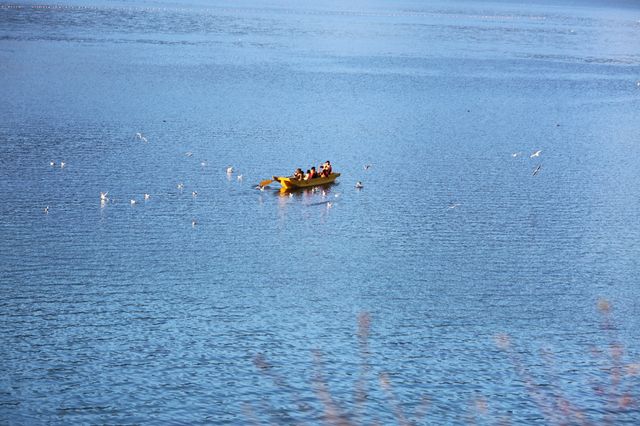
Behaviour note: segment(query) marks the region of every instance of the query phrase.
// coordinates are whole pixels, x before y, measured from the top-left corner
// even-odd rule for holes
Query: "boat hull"
[[[274,177],[276,181],[280,183],[283,189],[292,189],[305,188],[328,184],[333,183],[340,174],[341,173],[332,173],[326,177],[321,177],[315,178],[308,180],[296,180],[292,178],[288,177]]]

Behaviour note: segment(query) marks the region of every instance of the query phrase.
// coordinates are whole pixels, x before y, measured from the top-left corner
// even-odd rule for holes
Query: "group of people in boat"
[[[320,171],[319,173],[314,166],[307,170],[304,174],[301,168],[296,169],[293,175],[293,180],[305,180],[305,181],[320,177],[328,177],[332,173],[332,169],[330,161],[327,161],[319,167]]]

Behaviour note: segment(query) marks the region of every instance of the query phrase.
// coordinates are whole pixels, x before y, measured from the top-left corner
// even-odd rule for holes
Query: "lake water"
[[[341,420],[356,424],[579,423],[580,416],[594,423],[639,424],[640,413],[640,9],[632,4],[587,3],[527,5],[509,2],[258,2],[136,1],[0,3],[0,424],[339,424]],[[281,194],[276,185],[256,191],[258,181],[328,161],[342,174],[337,184],[321,190]]]

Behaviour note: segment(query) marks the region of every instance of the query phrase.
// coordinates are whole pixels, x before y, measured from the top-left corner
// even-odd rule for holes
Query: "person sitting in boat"
[[[311,179],[319,177],[316,171],[315,167],[312,167],[308,175],[308,176],[307,180],[311,180]]]
[[[298,180],[302,180],[304,177],[304,175],[301,169],[302,168],[297,168],[293,175],[293,179]]]
[[[332,168],[330,163],[331,162],[327,160],[322,166],[321,177],[328,177],[331,173],[332,172]]]

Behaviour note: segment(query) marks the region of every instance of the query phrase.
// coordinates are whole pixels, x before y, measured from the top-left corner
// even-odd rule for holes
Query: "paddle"
[[[275,181],[276,179],[267,179],[265,180],[264,180],[259,183],[259,187],[264,187]],[[275,178],[275,176],[273,177]]]

